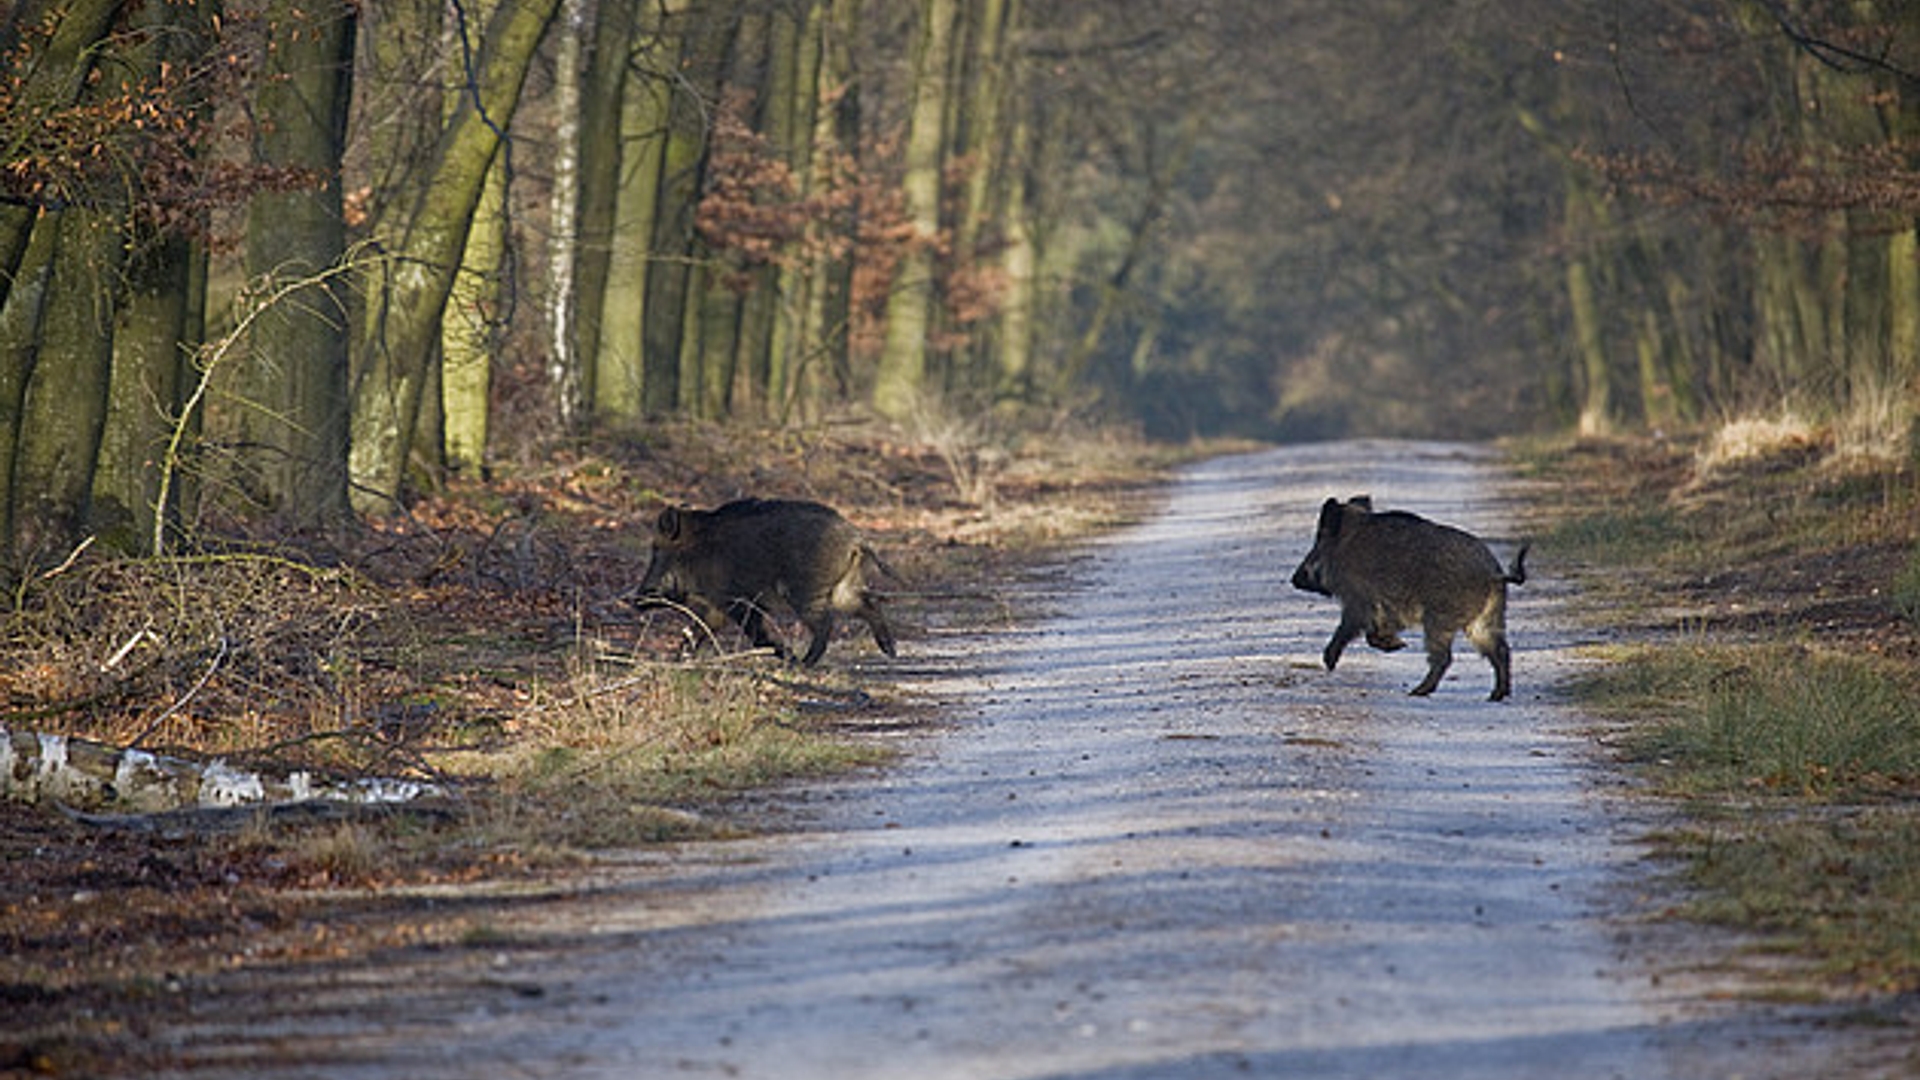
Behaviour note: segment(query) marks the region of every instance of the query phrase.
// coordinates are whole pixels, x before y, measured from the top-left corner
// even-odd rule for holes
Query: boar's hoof
[[[1367,644],[1378,651],[1390,652],[1400,650],[1405,647],[1405,641],[1396,633],[1391,633],[1376,631],[1369,631],[1366,636]]]

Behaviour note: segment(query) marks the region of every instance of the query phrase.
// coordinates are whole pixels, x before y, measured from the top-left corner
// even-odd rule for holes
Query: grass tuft
[[[1659,763],[1666,786],[1680,794],[1709,795],[1759,791],[1783,792],[1821,800],[1853,799],[1902,792],[1920,793],[1920,691],[1913,679],[1889,665],[1868,658],[1791,645],[1715,645],[1703,644],[1640,647],[1582,681],[1578,692],[1595,707],[1616,715],[1658,716],[1657,721],[1637,726],[1626,742],[1639,759]]]

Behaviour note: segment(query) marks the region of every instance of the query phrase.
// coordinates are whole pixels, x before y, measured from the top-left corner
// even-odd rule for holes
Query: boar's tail
[[[906,584],[906,580],[871,547],[865,544],[860,544],[857,549],[858,556],[880,570],[883,575],[897,584]]]
[[[1523,544],[1518,550],[1513,561],[1511,570],[1505,575],[1504,580],[1511,584],[1517,585],[1524,584],[1527,580],[1525,561],[1530,545]]]

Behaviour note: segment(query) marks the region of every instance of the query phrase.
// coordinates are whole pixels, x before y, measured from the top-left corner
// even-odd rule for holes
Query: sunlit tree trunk
[[[651,247],[653,263],[647,276],[644,397],[648,411],[698,410],[702,404],[702,353],[687,350],[687,339],[703,328],[701,279],[694,266],[704,255],[696,230],[696,209],[702,188],[709,131],[708,112],[717,98],[725,58],[738,22],[738,12],[694,0],[679,21],[680,65],[669,108],[668,130]]]
[[[670,17],[683,5],[675,3],[662,12],[650,4],[641,11],[633,39],[639,46],[633,71],[625,81],[620,110],[618,179],[606,282],[600,307],[598,345],[594,352],[593,403],[601,420],[637,425],[648,407],[645,353],[646,305],[656,213],[660,200],[667,125],[678,51],[674,42],[665,38],[663,16]]]
[[[1001,257],[1001,268],[1007,282],[996,337],[996,398],[1002,401],[1024,403],[1032,398],[1032,351],[1034,336],[1033,314],[1037,300],[1037,248],[1028,206],[1026,173],[1031,124],[1024,111],[1013,120],[1005,178],[1003,217],[1006,245]]]
[[[603,324],[614,244],[618,197],[622,184],[622,117],[638,8],[651,5],[604,1],[597,4],[584,60],[580,106],[578,168],[578,206],[572,275],[575,286],[574,314],[583,420],[597,411],[598,379],[603,363],[600,355],[606,336]]]
[[[1571,333],[1576,387],[1579,395],[1577,429],[1582,436],[1600,436],[1612,433],[1617,420],[1609,342],[1604,331],[1603,262],[1606,255],[1600,248],[1603,213],[1588,180],[1579,173],[1569,172],[1565,187],[1565,226],[1568,249],[1564,274]]]
[[[820,54],[819,23],[827,5],[815,1],[806,5],[802,16],[782,9],[771,14],[765,131],[769,143],[791,171],[802,200],[810,194],[814,106]],[[803,253],[794,250],[790,258],[769,269],[764,276],[766,336],[764,355],[765,411],[775,418],[786,418],[797,368],[804,314],[810,301],[810,280],[799,260]]]
[[[357,506],[370,511],[389,510],[399,498],[408,456],[447,297],[489,169],[515,109],[530,62],[559,0],[525,0],[499,5],[476,44],[475,75],[437,141],[432,167],[412,200],[375,224],[374,235],[387,255],[379,273],[369,275],[353,399],[350,458]]]
[[[503,289],[502,264],[508,243],[507,178],[504,161],[496,158],[489,170],[463,253],[460,271],[451,288],[446,314],[442,321],[440,384],[446,464],[448,468],[473,476],[485,476],[489,433],[492,362],[501,337],[499,323]]]
[[[852,235],[853,226],[845,213],[811,224],[806,244],[806,295],[786,384],[787,407],[805,415],[827,398],[830,381],[844,393],[848,387],[848,332],[853,261],[841,243]],[[807,36],[818,41],[818,69],[813,81],[812,132],[806,191],[815,199],[833,190],[844,178],[839,175],[841,165],[858,159],[859,94],[854,78],[850,41],[858,13],[857,0],[825,0],[817,7]]]
[[[928,360],[928,338],[935,321],[934,249],[940,230],[940,201],[949,79],[957,0],[921,0],[919,28],[913,49],[912,101],[906,144],[902,188],[905,214],[911,229],[887,302],[885,339],[873,392],[873,406],[882,415],[899,421],[908,418],[921,404]]]
[[[1006,214],[1007,188],[1011,182],[1006,165],[1007,154],[1006,107],[1012,83],[1007,41],[1018,12],[1018,0],[966,0],[968,69],[958,117],[961,135],[957,151],[967,165],[963,203],[955,228],[955,258],[974,270],[991,257],[983,249],[989,239],[1008,243]],[[968,384],[995,383],[990,371],[995,337],[982,325],[967,344],[966,353],[970,359],[961,375]]]
[[[586,30],[583,0],[561,0],[555,59],[553,99],[555,122],[550,164],[552,189],[550,201],[547,286],[546,291],[548,378],[561,431],[572,431],[581,419],[586,393],[580,337],[576,320],[577,305],[574,273],[579,255],[578,219],[580,192],[582,39]]]

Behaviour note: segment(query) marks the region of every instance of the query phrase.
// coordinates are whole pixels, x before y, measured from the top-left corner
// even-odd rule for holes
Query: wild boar
[[[723,615],[735,621],[756,647],[769,647],[784,660],[790,658],[787,648],[769,632],[765,618],[768,604],[777,598],[800,618],[812,635],[803,663],[815,665],[826,651],[838,615],[858,616],[868,624],[879,648],[888,656],[896,655],[895,636],[867,579],[869,565],[893,576],[852,525],[832,508],[810,501],[742,499],[708,511],[668,507],[656,520],[652,557],[638,592],[689,603],[708,621],[717,625]]]
[[[1495,670],[1491,701],[1504,700],[1511,692],[1511,660],[1505,625],[1507,585],[1524,583],[1527,545],[1521,545],[1509,573],[1481,540],[1466,532],[1402,511],[1374,512],[1370,497],[1362,495],[1343,503],[1331,498],[1323,504],[1313,547],[1291,578],[1295,588],[1339,599],[1342,619],[1322,655],[1326,669],[1333,670],[1347,645],[1363,634],[1371,646],[1388,652],[1404,647],[1398,631],[1416,624],[1422,628],[1429,667],[1425,677],[1411,692],[1419,697],[1432,693],[1451,663],[1453,635],[1461,630]]]

